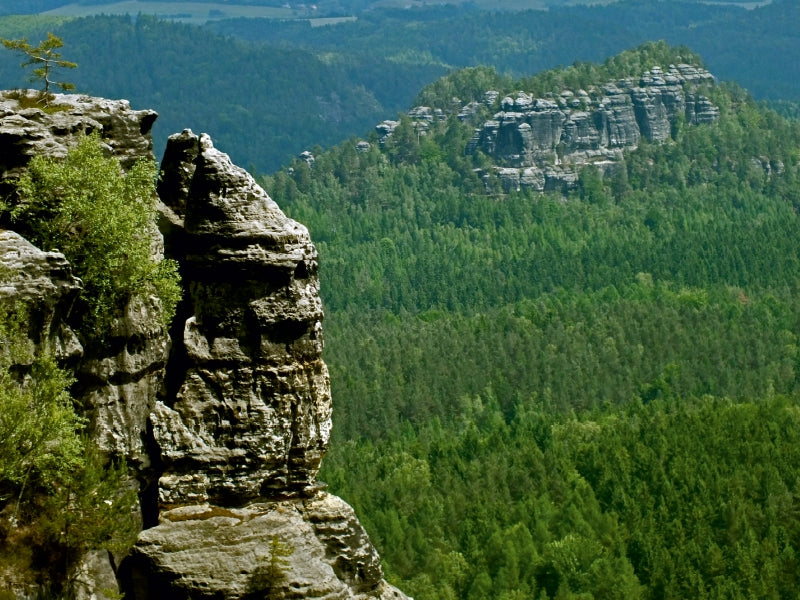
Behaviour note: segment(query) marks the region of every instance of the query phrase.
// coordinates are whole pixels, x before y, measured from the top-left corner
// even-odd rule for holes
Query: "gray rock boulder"
[[[243,508],[225,508],[204,504],[174,509],[163,513],[158,526],[144,531],[124,567],[125,589],[133,600],[177,600],[281,598],[361,599],[404,600],[406,596],[383,581],[379,558],[351,508],[339,498],[323,492],[310,498],[256,503]]]

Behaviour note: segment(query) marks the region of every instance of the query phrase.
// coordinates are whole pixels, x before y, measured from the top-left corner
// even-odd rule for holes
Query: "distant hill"
[[[127,17],[97,17],[56,22],[37,19],[22,20],[16,34],[6,29],[5,35],[27,36],[32,40],[41,39],[50,28],[65,40],[63,55],[80,65],[68,75],[80,92],[113,98],[128,98],[134,107],[154,109],[160,113],[153,131],[159,153],[169,134],[189,128],[210,133],[219,147],[230,154],[239,163],[265,173],[276,169],[303,150],[316,144],[331,145],[358,131],[363,132],[382,119],[408,106],[415,92],[412,83],[418,88],[445,71],[440,67],[417,68],[397,66],[379,57],[368,64],[324,61],[307,50],[247,43],[189,26],[143,17],[134,21]],[[0,52],[0,78],[3,87],[29,86],[24,73],[19,67],[19,57],[3,48]],[[1,31],[6,20],[0,20]]]
[[[797,442],[800,408],[800,253],[800,125],[762,108],[740,87],[703,78],[695,83],[719,113],[705,124],[678,119],[659,140],[642,138],[612,168],[595,162],[580,171],[574,188],[541,192],[531,186],[493,186],[491,176],[528,157],[495,150],[500,146],[538,151],[552,147],[532,142],[549,124],[558,130],[548,159],[563,164],[576,141],[590,157],[599,131],[620,131],[618,117],[627,111],[662,116],[681,104],[670,85],[692,93],[677,75],[701,74],[701,59],[685,49],[652,43],[605,60],[513,79],[486,68],[461,69],[428,86],[418,96],[432,110],[400,117],[390,136],[350,140],[264,179],[265,188],[290,215],[307,225],[319,248],[326,345],[335,410],[333,440],[320,477],[357,509],[385,561],[387,577],[414,598],[480,600],[619,598],[793,598],[798,588],[800,457]],[[476,129],[499,134],[469,153]],[[629,101],[614,91],[632,85]]]
[[[171,12],[190,13],[196,10],[190,5],[205,4],[215,5],[215,9],[224,11],[233,7],[286,7],[297,10],[311,10],[322,15],[331,13],[354,14],[377,8],[394,7],[402,8],[427,6],[420,0],[332,0],[318,0],[312,3],[295,0],[195,0],[191,2],[184,0],[159,0],[155,1],[141,0],[76,0],[71,2],[63,0],[26,0],[23,4],[16,0],[0,0],[0,14],[35,14],[49,10],[60,9],[79,11],[92,10],[94,14],[102,14],[107,7],[118,5],[129,5],[131,14],[139,13],[135,4],[150,5],[174,5],[176,9],[170,9]],[[499,4],[492,0],[452,0],[449,4],[476,7],[483,10],[506,10],[515,11],[529,9],[546,9],[550,7],[573,5],[587,5],[598,4],[597,0],[510,0]],[[766,4],[770,1],[736,0],[726,0],[719,4],[740,4],[749,7]],[[698,2],[702,0],[682,0]],[[608,4],[607,0],[598,3]]]
[[[64,54],[81,65],[71,75],[81,92],[130,99],[136,107],[155,108],[160,114],[154,132],[159,153],[166,135],[186,127],[207,130],[235,160],[260,172],[272,172],[304,150],[329,146],[352,135],[363,135],[375,125],[409,107],[418,89],[457,67],[491,65],[500,73],[521,77],[577,61],[598,61],[648,40],[663,39],[701,52],[708,67],[720,78],[739,82],[760,99],[797,100],[800,96],[800,63],[787,59],[800,44],[800,32],[791,24],[800,22],[800,5],[796,2],[776,2],[754,11],[724,4],[625,1],[605,6],[554,7],[549,11],[488,12],[473,4],[364,11],[353,21],[314,27],[309,20],[224,19],[199,27],[145,17],[96,17],[77,19],[32,16],[0,18],[0,36],[40,39],[51,29],[65,40]],[[12,52],[0,51],[0,78],[4,87],[28,85]],[[789,115],[793,105],[784,104]]]
[[[647,0],[624,0],[606,5],[554,7],[548,11],[499,12],[478,10],[475,5],[434,7],[422,9],[374,11],[362,14],[356,22],[311,30],[309,23],[242,20],[219,21],[209,25],[214,31],[255,41],[290,44],[318,53],[355,56],[381,55],[401,64],[439,64],[455,68],[480,65],[494,66],[498,71],[520,77],[577,61],[600,61],[625,49],[652,40],[665,40],[672,45],[686,45],[702,55],[706,65],[722,79],[737,81],[758,98],[793,99],[800,97],[800,63],[789,59],[800,45],[800,30],[793,25],[800,22],[800,3],[789,0],[777,1],[749,11],[736,4],[654,2]]]

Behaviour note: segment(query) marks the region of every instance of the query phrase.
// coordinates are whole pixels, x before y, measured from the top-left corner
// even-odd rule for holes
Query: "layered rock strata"
[[[379,557],[350,507],[340,499],[327,493],[319,493],[310,498],[256,503],[240,508],[226,508],[205,504],[187,506],[163,512],[159,526],[144,531],[125,565],[126,590],[131,598],[154,600],[181,600],[209,598],[242,599],[273,598],[291,598],[408,600],[405,595],[383,581]]]
[[[478,149],[521,174],[515,180],[508,172],[500,174],[505,188],[530,187],[539,191],[571,187],[575,180],[572,175],[583,165],[600,163],[601,168],[620,160],[622,151],[636,148],[642,138],[656,142],[663,142],[671,137],[673,128],[681,121],[691,124],[711,123],[719,116],[719,110],[707,98],[696,91],[699,84],[713,82],[713,77],[706,71],[684,64],[670,67],[665,73],[660,67],[654,67],[643,75],[638,82],[628,79],[609,83],[589,90],[565,91],[553,98],[534,98],[523,92],[501,99],[501,110],[476,130],[467,147],[468,154]]]
[[[636,148],[643,137],[652,142],[663,142],[671,137],[673,128],[681,121],[691,124],[711,123],[719,116],[719,110],[707,98],[696,92],[698,84],[714,82],[711,73],[683,63],[677,66],[671,65],[666,73],[658,66],[645,73],[637,83],[629,79],[608,83],[600,87],[574,92],[567,90],[552,98],[534,98],[523,92],[501,99],[501,110],[476,130],[467,147],[468,154],[479,149],[510,169],[516,170],[520,175],[515,179],[508,171],[499,174],[505,189],[528,187],[540,191],[570,188],[576,183],[575,172],[584,165],[597,164],[604,169],[621,159],[622,151]]]
[[[287,218],[250,176],[213,147],[209,138],[186,131],[171,138],[162,164],[160,233],[154,230],[154,255],[168,254],[180,262],[186,295],[170,334],[160,324],[157,299],[138,299],[119,309],[119,317],[102,345],[80,339],[70,327],[70,312],[81,285],[62,254],[38,250],[17,233],[0,228],[0,301],[24,300],[33,307],[30,337],[76,371],[77,403],[85,408],[94,441],[110,454],[124,456],[142,485],[144,532],[118,571],[121,592],[133,600],[168,598],[359,598],[405,599],[404,595],[383,581],[379,557],[350,507],[314,481],[331,432],[331,400],[327,368],[322,360],[321,309],[316,250],[305,227]],[[126,102],[74,96],[55,96],[53,113],[18,104],[25,92],[0,94],[0,181],[9,187],[34,155],[63,156],[79,136],[98,130],[109,155],[117,156],[125,169],[139,158],[152,158],[150,127],[156,115],[151,111],[132,111]],[[89,552],[76,575],[78,597],[100,598],[114,569],[105,553]]]
[[[111,100],[81,95],[55,94],[49,104],[50,108],[46,111],[35,104],[40,93],[26,90],[0,92],[0,177],[4,179],[15,176],[34,155],[64,156],[69,148],[75,143],[76,135],[98,132],[105,143],[109,152],[119,159],[124,168],[128,168],[138,159],[152,157],[152,140],[150,132],[158,114],[151,110],[132,110],[127,100]]]
[[[703,84],[713,84],[714,78],[708,71],[691,65],[679,64],[663,69],[655,65],[637,80],[625,79],[582,90],[567,90],[540,99],[523,91],[501,98],[496,91],[486,91],[482,105],[474,101],[456,108],[458,119],[471,122],[488,108],[500,109],[476,129],[466,148],[467,155],[479,150],[494,159],[498,166],[494,172],[484,174],[487,179],[495,175],[505,191],[527,188],[539,191],[567,190],[576,186],[579,169],[586,165],[595,165],[603,172],[612,170],[621,159],[623,150],[636,149],[642,138],[660,143],[670,138],[674,128],[681,122],[693,125],[712,122],[719,117],[719,109],[697,90]],[[434,116],[429,107],[415,107],[408,113],[423,136]],[[376,127],[381,143],[385,142],[397,126],[398,121],[385,121]]]

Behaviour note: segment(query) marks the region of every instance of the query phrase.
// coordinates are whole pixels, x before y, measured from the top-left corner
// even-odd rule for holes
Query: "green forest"
[[[416,599],[629,598],[795,598],[800,581],[800,460],[799,443],[800,257],[795,243],[800,235],[800,124],[763,107],[736,84],[717,84],[707,91],[722,113],[713,125],[677,127],[666,144],[641,144],[610,177],[585,168],[576,190],[565,194],[488,191],[475,169],[490,168],[487,156],[463,152],[473,127],[451,116],[420,137],[405,119],[383,147],[372,136],[369,151],[357,151],[355,138],[317,155],[313,168],[299,160],[262,183],[289,215],[308,225],[320,252],[326,340],[335,410],[333,440],[320,477],[355,508],[380,551],[389,580]],[[639,74],[642,66],[700,59],[684,49],[651,43],[598,64],[585,63],[517,81],[483,68],[461,70],[422,90],[417,100],[444,107],[454,92],[464,101],[480,98],[488,86],[500,91],[557,89],[566,82],[595,82]]]
[[[359,14],[355,21],[315,27],[307,17],[294,20],[241,18],[211,21],[203,26],[188,25],[144,15],[73,18],[21,15],[0,17],[0,37],[12,39],[27,37],[34,45],[51,31],[64,40],[63,57],[80,65],[70,76],[79,93],[130,100],[135,109],[155,109],[160,115],[153,129],[156,155],[161,156],[167,137],[186,128],[208,133],[235,162],[256,173],[270,174],[316,144],[326,149],[351,136],[361,136],[383,120],[409,108],[420,88],[457,69],[488,65],[504,75],[519,78],[579,61],[598,61],[651,40],[664,40],[673,45],[685,44],[702,55],[708,69],[721,80],[738,82],[759,100],[782,101],[779,107],[786,114],[796,113],[800,92],[800,62],[792,59],[800,42],[800,4],[794,0],[779,0],[752,10],[726,4],[630,0],[593,6],[569,6],[553,3],[550,10],[498,11],[471,3],[443,6],[418,6],[402,10],[390,7],[365,10],[354,0],[346,14]],[[0,52],[0,88],[29,87],[14,53]],[[28,2],[31,12],[46,10],[46,0]]]

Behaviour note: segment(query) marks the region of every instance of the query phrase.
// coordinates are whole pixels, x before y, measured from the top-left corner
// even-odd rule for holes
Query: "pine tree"
[[[37,46],[32,46],[25,38],[17,40],[0,39],[6,48],[23,53],[27,58],[20,64],[23,68],[34,66],[30,80],[34,82],[40,81],[44,87],[41,98],[46,106],[49,102],[51,85],[65,91],[74,90],[74,84],[67,82],[57,82],[51,80],[52,72],[58,68],[77,68],[76,63],[62,59],[60,53],[55,51],[63,46],[63,40],[49,32],[46,39],[41,41]]]

